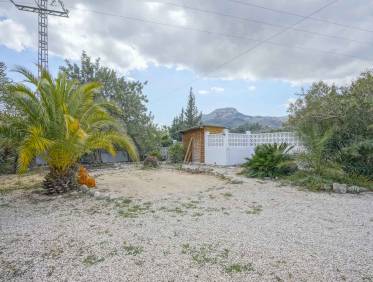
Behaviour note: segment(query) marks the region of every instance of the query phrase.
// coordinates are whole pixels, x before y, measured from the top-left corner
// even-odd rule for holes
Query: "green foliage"
[[[344,183],[348,185],[355,185],[373,190],[373,181],[369,179],[359,175],[345,175],[347,174],[339,175],[328,175],[326,174],[320,175],[309,171],[300,170],[295,173],[288,176],[281,177],[287,183],[306,188],[313,191],[330,191],[333,183]]]
[[[147,156],[144,161],[143,164],[145,169],[146,168],[155,168],[159,167],[159,163],[157,157],[155,156]]]
[[[76,79],[83,83],[94,81],[100,82],[102,86],[99,91],[99,95],[96,96],[96,100],[105,100],[113,102],[119,107],[119,111],[111,112],[117,118],[118,118],[122,125],[133,139],[143,157],[148,152],[160,148],[161,132],[153,121],[153,117],[146,107],[148,100],[146,96],[142,91],[147,82],[143,83],[138,81],[130,81],[124,77],[117,74],[115,70],[105,67],[100,64],[100,59],[97,59],[93,62],[91,58],[83,51],[80,65],[73,64],[67,60],[65,66],[59,67],[63,72],[67,74],[68,78]]]
[[[180,115],[176,116],[173,120],[171,127],[169,129],[170,135],[172,139],[176,140],[181,141],[181,138],[180,131],[189,128],[197,126],[201,124],[202,114],[198,109],[195,103],[195,96],[193,92],[192,88],[190,88],[186,110],[182,109]]]
[[[154,150],[150,152],[146,155],[149,156],[155,157],[159,160],[160,160],[162,159],[161,152],[158,150]]]
[[[303,153],[299,154],[298,159],[300,160],[302,168],[306,169],[319,176],[342,175],[343,172],[339,164],[335,162],[328,150],[328,145],[331,139],[333,133],[331,129],[323,133],[319,131],[321,130],[316,126],[312,126],[300,130],[300,136],[306,149]]]
[[[169,151],[168,152],[169,156],[169,160],[173,163],[181,163],[184,159],[185,152],[184,147],[182,143],[177,142],[169,147]]]
[[[246,173],[250,176],[257,177],[275,177],[289,174],[295,171],[297,168],[293,158],[288,152],[293,148],[284,143],[280,144],[266,144],[260,145],[255,148],[255,152],[251,159],[247,159],[249,160],[242,166],[246,169]]]
[[[331,169],[337,168],[335,164],[348,173],[357,173],[371,177],[371,149],[370,140],[373,140],[373,72],[367,72],[361,74],[359,78],[348,86],[339,88],[334,85],[330,86],[323,82],[314,83],[307,92],[302,92],[299,99],[289,107],[289,125],[293,127],[305,137],[308,134],[314,134],[312,127],[317,127],[317,133],[321,138],[325,133],[329,137],[324,149],[324,153],[328,163],[323,166],[328,167],[331,162],[335,162]],[[318,174],[323,170],[316,167]]]
[[[192,88],[190,88],[190,92],[188,98],[187,106],[185,112],[185,122],[184,127],[187,128],[193,127],[199,125],[201,122],[202,114],[198,109],[195,102],[195,96]]]
[[[344,166],[344,169],[349,173],[358,174],[363,175],[373,180],[373,139],[371,140],[366,140],[359,142],[353,144],[349,146],[342,149],[341,157],[341,161]]]
[[[14,139],[18,144],[17,149],[19,154],[18,163],[18,172],[24,172],[35,157],[40,156],[46,161],[52,174],[58,178],[68,175],[82,155],[98,149],[103,149],[114,155],[116,151],[115,146],[125,149],[133,160],[138,160],[137,150],[131,139],[123,130],[111,115],[109,111],[115,111],[115,105],[105,102],[96,102],[94,98],[100,87],[100,83],[94,82],[81,85],[76,81],[68,80],[65,74],[61,73],[54,80],[48,71],[43,71],[40,80],[26,69],[19,67],[18,72],[25,77],[25,83],[33,85],[35,91],[24,84],[15,84],[10,87],[9,101],[16,109],[21,119],[13,119],[3,120],[0,126],[0,135],[7,138]]]
[[[0,134],[0,174],[7,173],[16,173],[17,154],[16,147],[22,134],[21,132],[17,132],[13,129],[9,129],[7,136]],[[7,69],[4,63],[0,62],[0,126],[5,123],[7,123],[11,120],[21,122],[21,119],[16,115],[13,107],[9,103],[9,86],[11,82],[7,76]]]
[[[161,146],[164,147],[168,147],[172,145],[173,143],[173,141],[170,136],[168,132],[168,129],[167,132],[162,132],[161,135]]]

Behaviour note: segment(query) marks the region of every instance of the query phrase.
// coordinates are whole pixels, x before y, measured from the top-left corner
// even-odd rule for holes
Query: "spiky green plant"
[[[115,156],[116,151],[115,145],[125,149],[133,160],[138,160],[138,153],[131,139],[109,113],[108,109],[114,109],[113,105],[107,102],[95,102],[95,96],[101,85],[95,81],[81,85],[76,81],[68,80],[62,72],[54,80],[49,72],[43,71],[39,80],[30,71],[20,67],[16,70],[25,77],[25,83],[13,85],[10,89],[10,100],[22,118],[22,122],[3,122],[0,126],[0,132],[5,135],[17,134],[22,137],[18,147],[18,171],[21,173],[26,171],[33,159],[37,156],[41,156],[48,164],[50,171],[44,182],[44,187],[51,193],[60,193],[68,191],[76,186],[76,166],[82,155],[98,149],[103,149]],[[26,85],[31,84],[32,89]]]
[[[246,169],[246,173],[250,176],[257,177],[275,177],[288,174],[296,170],[296,165],[292,156],[288,152],[294,147],[287,145],[285,142],[280,144],[266,144],[260,145],[255,148],[255,154],[242,166]]]
[[[299,133],[304,146],[306,150],[302,153],[298,155],[298,158],[304,168],[320,176],[340,176],[344,173],[341,168],[332,157],[330,153],[327,146],[331,139],[333,135],[332,129],[323,132],[316,126],[311,126],[309,127],[300,129]]]

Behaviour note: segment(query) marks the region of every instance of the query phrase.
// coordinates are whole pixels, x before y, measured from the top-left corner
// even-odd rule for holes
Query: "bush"
[[[155,157],[159,160],[160,160],[162,159],[161,152],[158,150],[154,150],[150,152],[146,155],[149,156]]]
[[[249,159],[242,167],[246,168],[246,172],[249,176],[258,177],[275,177],[283,175],[287,175],[295,171],[296,171],[297,167],[295,163],[294,158],[287,153],[293,148],[284,143],[281,144],[266,144],[260,145],[255,148],[255,152],[251,159]]]
[[[175,143],[169,147],[169,153],[168,151],[169,156],[169,160],[173,163],[179,163],[183,161],[184,159],[184,148],[182,144],[183,143]]]
[[[157,157],[153,156],[147,156],[144,161],[143,164],[145,169],[146,168],[155,168],[159,167],[159,163]]]
[[[316,174],[311,171],[305,171],[300,170],[293,174],[282,178],[286,182],[298,186],[306,188],[313,191],[330,190],[333,183],[341,183],[349,185],[355,185],[373,190],[373,182],[366,178],[362,176],[350,174],[350,175],[337,176],[333,175],[325,175],[327,174],[322,175]]]
[[[343,168],[346,172],[356,174],[360,174],[373,180],[373,140],[367,140],[365,141],[359,142],[352,145],[343,149],[341,155],[341,160]]]

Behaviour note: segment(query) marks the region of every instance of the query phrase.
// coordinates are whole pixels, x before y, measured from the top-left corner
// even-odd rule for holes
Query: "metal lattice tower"
[[[14,0],[9,0],[14,4],[18,10],[30,12],[38,13],[38,74],[40,78],[41,69],[48,69],[48,15],[63,17],[68,17],[69,12],[64,6],[62,1],[58,0],[60,6],[62,10],[60,11],[58,10],[48,9],[48,0],[35,0],[36,6],[33,6],[17,4]],[[51,3],[52,7],[56,5],[56,0],[53,0]]]

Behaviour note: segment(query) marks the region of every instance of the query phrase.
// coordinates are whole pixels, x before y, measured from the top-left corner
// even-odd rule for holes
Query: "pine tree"
[[[184,124],[186,128],[197,126],[201,123],[202,114],[198,109],[195,102],[195,95],[194,95],[192,87],[191,86],[190,91],[188,98],[187,107],[185,113],[185,120]]]
[[[201,124],[202,113],[200,112],[199,111],[195,103],[195,96],[193,92],[192,88],[190,88],[186,110],[182,109],[180,114],[174,118],[171,126],[169,129],[169,133],[172,139],[177,140],[181,140],[181,138],[180,131],[188,128],[197,126]]]

